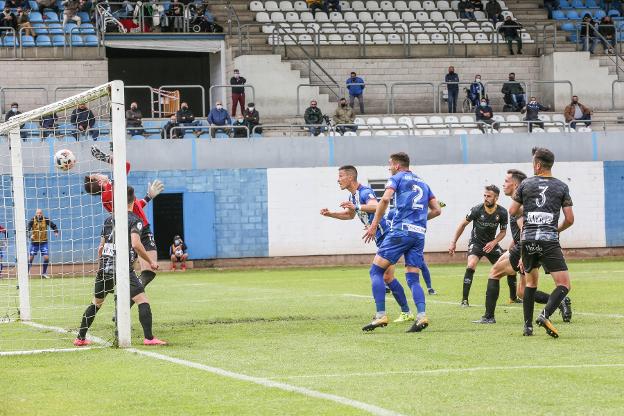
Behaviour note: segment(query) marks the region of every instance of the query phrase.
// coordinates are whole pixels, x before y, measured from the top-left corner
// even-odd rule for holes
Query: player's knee
[[[104,301],[104,299],[98,298],[93,298],[92,302],[98,309],[101,308],[102,305]]]
[[[177,259],[175,255],[172,255],[170,259],[171,259],[172,262],[176,262]]]
[[[406,274],[406,280],[408,287],[412,288],[411,287],[416,284],[420,284],[419,281],[419,273],[409,272],[407,273]]]
[[[138,305],[145,303],[149,303],[148,299],[145,293],[143,292],[133,297],[132,300]]]
[[[385,283],[390,283],[393,279],[394,281],[394,274],[392,270],[388,269],[386,269],[383,276],[383,279]]]

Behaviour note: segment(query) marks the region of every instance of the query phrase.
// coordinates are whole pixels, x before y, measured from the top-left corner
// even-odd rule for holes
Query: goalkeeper
[[[157,270],[158,264],[150,259],[141,241],[142,222],[138,216],[134,213],[135,199],[134,189],[129,185],[127,195],[128,222],[129,240],[130,298],[138,305],[139,319],[144,331],[144,345],[165,345],[165,342],[154,337],[152,333],[152,317],[151,308],[142,283],[136,276],[133,265],[137,255],[150,265],[151,270]],[[115,258],[116,260],[113,214],[105,220],[101,236],[100,244],[98,248],[99,264],[97,275],[95,280],[94,297],[92,303],[88,306],[83,314],[78,335],[74,342],[74,346],[85,346],[92,343],[86,339],[87,331],[93,322],[96,314],[101,307],[107,294],[114,292],[115,280]]]
[[[148,188],[146,196],[142,199],[135,201],[133,211],[141,220],[143,224],[141,232],[141,242],[145,248],[151,262],[157,262],[157,248],[151,231],[149,222],[145,214],[143,209],[147,204],[151,200],[160,194],[164,189],[163,182],[156,180],[148,184]],[[107,211],[112,212],[113,203],[113,183],[106,175],[100,174],[91,174],[84,177],[84,181],[85,191],[92,195],[101,195],[102,203],[104,207]],[[150,267],[149,262],[139,257],[141,272],[139,278],[145,288],[156,276],[156,274]],[[90,150],[94,158],[112,165],[113,157],[104,153],[94,145]],[[126,173],[128,174],[130,170],[130,164],[126,161]]]

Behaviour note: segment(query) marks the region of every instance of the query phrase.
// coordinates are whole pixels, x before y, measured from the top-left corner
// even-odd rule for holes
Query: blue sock
[[[49,263],[49,260],[44,260],[42,267],[42,274],[45,275],[47,271]]]
[[[408,272],[406,275],[406,281],[412,292],[413,297],[418,313],[424,313],[426,309],[425,296],[424,292],[419,282],[419,273],[412,273]]]
[[[424,261],[423,264],[421,268],[422,275],[428,289],[432,288],[430,271],[429,270],[427,265]]]
[[[372,286],[372,291],[373,297],[375,301],[376,307],[376,312],[385,312],[385,284],[383,278],[385,271],[386,270],[374,264],[370,268],[370,275]]]
[[[406,296],[403,287],[397,279],[393,279],[388,285],[395,299],[401,308],[401,311],[407,313],[409,312],[409,308]]]

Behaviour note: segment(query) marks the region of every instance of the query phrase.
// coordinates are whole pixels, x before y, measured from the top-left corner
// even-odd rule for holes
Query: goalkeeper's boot
[[[432,288],[428,288],[428,294],[431,295],[437,295],[437,291],[436,293],[435,289]]]
[[[87,346],[92,344],[91,340],[83,339],[76,338],[73,342],[73,345],[77,347]]]
[[[533,327],[531,326],[524,326],[523,336],[533,336]]]
[[[508,301],[508,304],[522,304],[522,299],[521,299],[517,297],[515,299],[511,299],[511,297]]]
[[[397,323],[410,321],[414,321],[415,319],[415,317],[413,313],[407,312],[401,312],[398,318],[393,321],[393,322]]]
[[[361,329],[364,331],[369,332],[374,330],[379,327],[383,327],[387,326],[388,322],[388,318],[387,315],[384,315],[380,317],[374,317],[371,323],[366,325]]]
[[[542,314],[540,314],[536,320],[537,324],[545,329],[547,334],[552,337],[557,339],[559,335],[557,330],[554,326],[551,321]]]
[[[167,345],[167,342],[157,339],[159,338],[154,337],[150,340],[146,339],[145,338],[143,344],[146,345]]]
[[[572,313],[571,302],[570,298],[566,296],[563,300],[558,307],[562,316],[563,322],[569,322],[571,321]]]
[[[495,318],[493,317],[489,317],[483,316],[481,319],[472,321],[472,323],[479,324],[495,324],[496,322]]]
[[[427,328],[428,324],[429,324],[428,319],[424,313],[422,315],[418,316],[416,320],[410,329],[409,328],[406,332],[410,333],[411,332],[420,332],[426,328]]]

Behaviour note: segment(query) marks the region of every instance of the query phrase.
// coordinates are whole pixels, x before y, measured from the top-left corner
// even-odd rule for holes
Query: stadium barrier
[[[246,102],[255,102],[255,97],[256,97],[254,85],[250,84],[239,85],[225,84],[218,84],[209,86],[209,103],[211,108],[217,100],[213,100],[214,96],[212,91],[216,89],[229,88],[233,88],[235,87],[240,88],[251,89],[252,94],[252,98],[250,100],[246,100]]]

